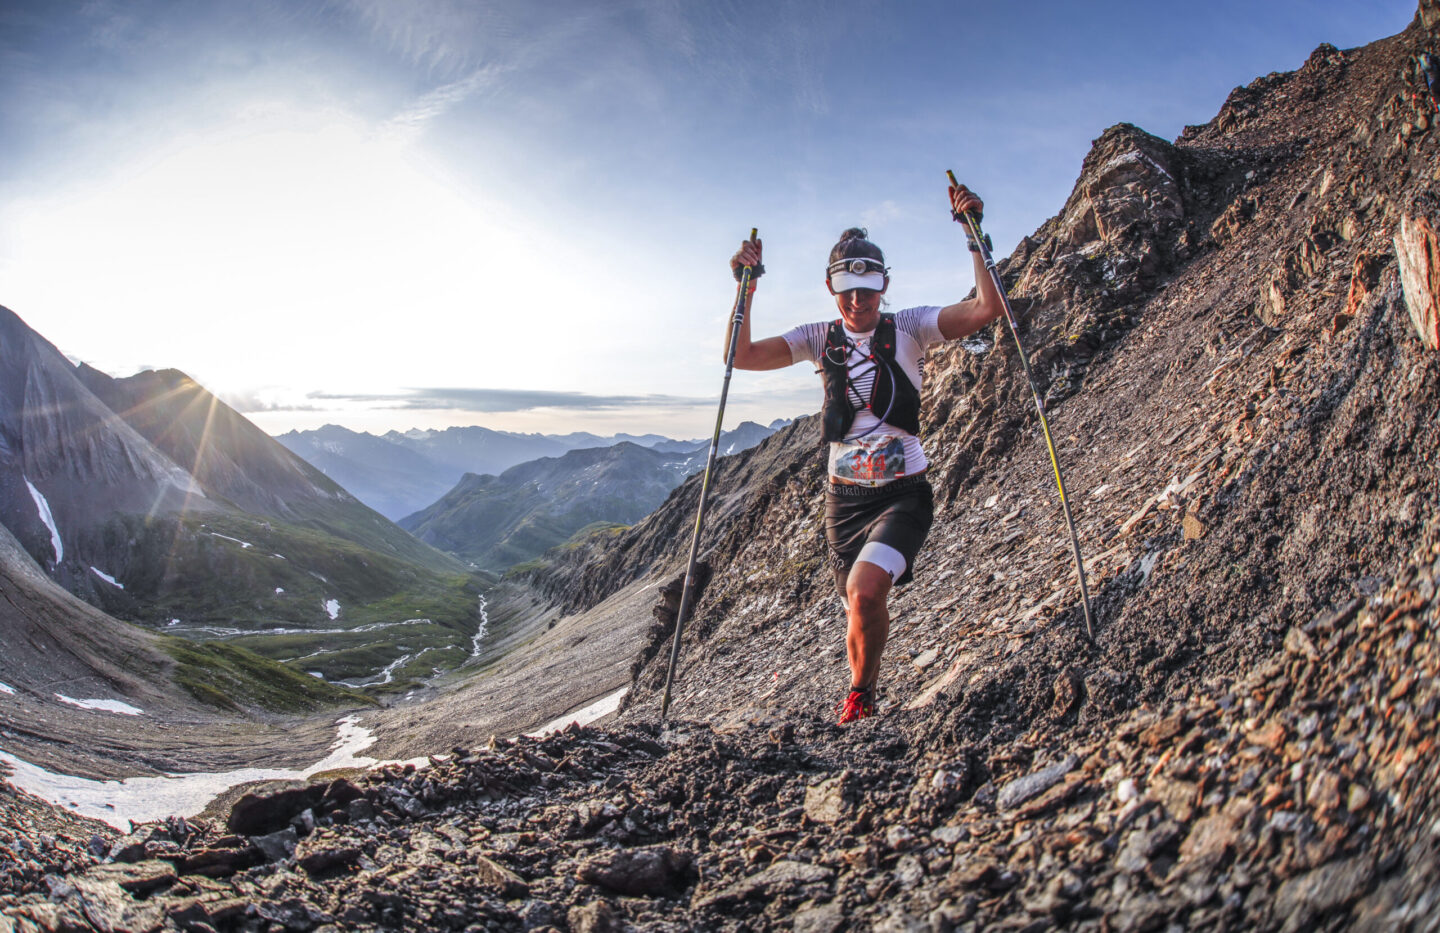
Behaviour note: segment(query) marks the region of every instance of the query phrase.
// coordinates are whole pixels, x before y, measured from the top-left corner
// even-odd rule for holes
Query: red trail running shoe
[[[874,704],[869,690],[852,690],[840,708],[840,715],[839,724],[844,725],[859,719],[870,717],[874,715]]]

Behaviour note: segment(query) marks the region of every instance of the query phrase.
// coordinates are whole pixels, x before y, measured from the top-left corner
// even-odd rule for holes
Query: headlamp
[[[832,276],[838,273],[847,272],[857,276],[872,273],[888,274],[888,270],[881,261],[875,259],[860,257],[842,259],[830,264],[827,270],[827,275]]]

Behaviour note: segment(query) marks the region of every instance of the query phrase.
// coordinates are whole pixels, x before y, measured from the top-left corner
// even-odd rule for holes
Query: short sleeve
[[[945,341],[939,327],[938,320],[942,308],[938,306],[919,306],[902,310],[896,313],[896,323],[897,329],[909,335],[923,349]]]
[[[824,351],[823,345],[827,325],[814,323],[794,327],[782,335],[790,348],[792,356],[792,364],[807,361],[817,364]]]

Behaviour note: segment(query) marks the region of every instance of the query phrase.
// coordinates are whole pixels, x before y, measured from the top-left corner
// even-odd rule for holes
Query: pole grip
[[[980,222],[978,218],[968,212],[962,215],[954,214],[952,209],[952,217],[961,222],[967,238],[972,244],[977,243],[983,245],[984,235],[980,227]],[[950,185],[955,188],[961,187],[952,169],[947,169],[946,174]]]

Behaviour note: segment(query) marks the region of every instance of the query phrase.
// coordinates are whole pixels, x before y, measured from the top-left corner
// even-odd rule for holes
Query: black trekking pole
[[[1063,483],[1058,457],[1048,424],[1043,399],[1038,389],[1020,338],[1018,323],[1006,294],[1005,288],[990,251],[988,238],[981,231],[979,218],[968,212],[961,216],[970,245],[980,252],[985,266],[1000,296],[1006,317],[1018,351],[1021,364],[1033,394],[1042,430],[1052,465],[1064,516],[1070,533],[1082,601],[1087,636],[1092,643],[1094,636],[1087,582],[1077,534]],[[952,170],[947,170],[947,178],[954,188],[961,187]]]
[[[707,494],[717,455],[722,428],[724,411],[736,355],[739,331],[744,319],[746,302],[753,271],[750,265],[741,268],[739,289],[733,313],[726,357],[726,367],[717,416],[699,496],[699,503],[675,630],[662,700],[661,719],[666,718],[671,697],[671,689],[678,663],[682,635],[693,601],[692,591],[703,524],[707,506]],[[749,242],[757,243],[758,229],[752,228]]]

